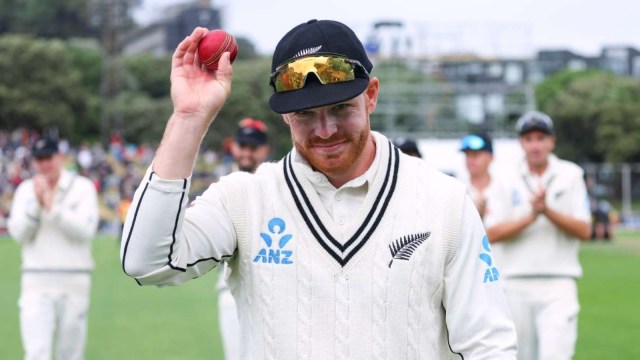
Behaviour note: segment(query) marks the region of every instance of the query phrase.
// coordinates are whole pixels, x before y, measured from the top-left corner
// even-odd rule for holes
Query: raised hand
[[[41,207],[45,208],[46,210],[50,210],[53,204],[54,190],[50,188],[49,184],[45,176],[39,174],[34,176],[33,179],[34,190],[37,200]]]
[[[231,91],[232,69],[229,59],[229,53],[225,53],[220,59],[218,70],[212,71],[203,67],[197,53],[198,45],[203,36],[207,33],[207,29],[199,27],[194,30],[191,35],[185,38],[178,46],[172,57],[171,82],[171,96],[174,107],[174,116],[186,121],[193,121],[195,125],[203,125],[205,131],[217,113],[222,107]]]
[[[533,196],[531,201],[532,207],[534,212],[538,214],[543,213],[546,209],[546,200],[545,202],[546,195],[546,191],[543,189],[538,192]]]
[[[208,31],[204,28],[196,28],[191,35],[185,38],[178,46],[172,58],[171,83],[171,96],[174,108],[155,158],[153,168],[157,175],[164,179],[184,179],[191,175],[201,142],[215,116],[223,106],[231,90],[232,72],[229,53],[223,54],[218,65],[218,70],[214,71],[204,68],[198,56],[197,51],[199,42]]]

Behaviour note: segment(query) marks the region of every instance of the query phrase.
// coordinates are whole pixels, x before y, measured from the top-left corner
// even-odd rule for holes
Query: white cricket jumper
[[[75,175],[63,169],[55,191],[54,204],[50,212],[43,210],[38,203],[36,196],[32,179],[25,180],[17,188],[13,198],[8,227],[9,233],[16,241],[22,245],[22,272],[45,272],[50,271],[65,272],[90,272],[94,266],[91,250],[91,241],[96,232],[98,224],[98,207],[96,189],[92,182],[87,178]]]
[[[228,283],[236,300],[242,328],[244,359],[446,359],[452,351],[468,359],[515,359],[516,337],[481,221],[462,184],[432,168],[423,161],[402,154],[382,135],[375,133],[379,165],[362,204],[343,227],[337,224],[325,208],[312,183],[302,174],[304,165],[292,160],[292,153],[277,163],[262,165],[256,174],[234,173],[214,184],[189,207],[187,199],[190,180],[162,180],[150,170],[136,194],[125,224],[121,252],[124,271],[142,284],[172,285],[203,275],[224,258],[232,270]]]
[[[26,359],[46,359],[53,358],[75,360],[83,359],[87,333],[87,318],[90,298],[91,272],[94,266],[91,250],[91,241],[98,227],[98,201],[95,186],[89,179],[62,170],[56,187],[52,208],[48,211],[41,208],[36,198],[33,180],[25,180],[18,186],[13,199],[8,225],[9,233],[22,247],[22,267],[21,290],[19,302],[21,335]]]
[[[548,207],[561,213],[589,223],[591,219],[588,196],[583,178],[584,171],[573,163],[559,159],[554,155],[550,155],[548,169],[540,176],[530,173],[525,161],[520,164],[516,176],[500,183],[500,189],[494,191],[488,201],[488,211],[485,221],[486,226],[490,227],[505,221],[511,221],[524,217],[532,212],[530,199],[533,193],[542,188],[546,189],[546,203]],[[534,223],[528,227],[512,240],[493,244],[496,256],[500,262],[502,273],[505,277],[555,277],[578,278],[583,274],[578,257],[580,241],[561,230],[544,216],[538,216]]]

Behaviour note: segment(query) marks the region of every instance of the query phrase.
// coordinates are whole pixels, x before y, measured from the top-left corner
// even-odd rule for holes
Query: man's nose
[[[316,135],[324,139],[330,138],[334,134],[337,132],[337,121],[336,117],[326,113],[322,113],[317,121],[315,131]]]

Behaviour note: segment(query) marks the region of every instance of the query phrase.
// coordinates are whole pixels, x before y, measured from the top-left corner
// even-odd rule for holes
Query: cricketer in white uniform
[[[231,172],[240,171],[251,173],[256,171],[259,165],[267,160],[270,148],[265,124],[261,121],[256,119],[247,118],[240,121],[230,150],[234,160]],[[240,326],[236,304],[228,286],[227,281],[232,270],[225,262],[219,266],[220,270],[216,287],[218,292],[218,320],[225,359],[230,360],[240,359],[242,346]]]
[[[294,149],[277,163],[263,164],[255,174],[233,173],[214,184],[188,208],[186,201],[193,165],[201,140],[230,91],[232,69],[225,53],[215,73],[204,72],[194,52],[206,29],[198,28],[178,46],[173,58],[172,89],[174,111],[153,164],[135,196],[125,225],[121,253],[124,271],[142,284],[174,285],[202,275],[224,260],[232,270],[228,281],[240,315],[243,359],[446,359],[450,357],[469,359],[516,359],[516,333],[501,288],[501,280],[478,213],[459,182],[435,170],[421,160],[403,154],[381,134],[370,131],[368,117],[377,104],[378,79],[369,75],[372,65],[354,31],[339,22],[313,20],[296,27],[284,36],[274,51],[271,82],[275,91],[269,103],[290,127]]]
[[[570,162],[559,159],[551,153],[555,144],[553,123],[547,115],[537,112],[530,112],[521,117],[517,124],[517,131],[526,156],[515,175],[507,181],[499,182],[502,186],[488,202],[488,212],[485,222],[495,255],[500,264],[507,297],[518,334],[518,360],[560,360],[572,358],[577,337],[577,321],[579,309],[576,281],[583,274],[578,259],[579,241],[589,239],[591,218],[586,188],[582,169]]]
[[[69,360],[83,359],[87,333],[87,321],[92,271],[94,264],[91,253],[91,241],[95,234],[98,223],[98,204],[95,186],[89,179],[70,173],[63,168],[63,155],[58,152],[56,139],[42,138],[34,144],[32,152],[37,173],[33,178],[23,181],[18,187],[14,195],[8,225],[9,234],[22,246],[22,268],[21,291],[19,302],[21,335],[26,359],[51,359],[55,353],[55,358]]]
[[[465,153],[465,165],[469,174],[467,189],[469,195],[473,201],[481,217],[484,218],[486,211],[486,201],[488,196],[495,188],[495,180],[490,176],[489,167],[493,159],[493,145],[491,139],[487,134],[468,134],[461,139],[460,150]]]

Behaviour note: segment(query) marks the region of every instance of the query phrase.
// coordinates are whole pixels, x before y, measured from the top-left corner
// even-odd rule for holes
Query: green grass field
[[[94,251],[97,266],[93,277],[89,337],[86,359],[222,359],[219,332],[217,322],[215,289],[216,271],[179,287],[141,287],[122,273],[119,261],[117,240],[103,236],[95,242]],[[580,316],[579,337],[575,359],[640,359],[640,347],[637,340],[640,323],[640,233],[621,232],[613,243],[589,243],[582,246],[581,259],[585,274],[579,285],[582,310]],[[9,239],[0,237],[0,250],[4,265],[0,278],[0,359],[21,359],[22,353],[18,322],[18,311],[20,247]]]

